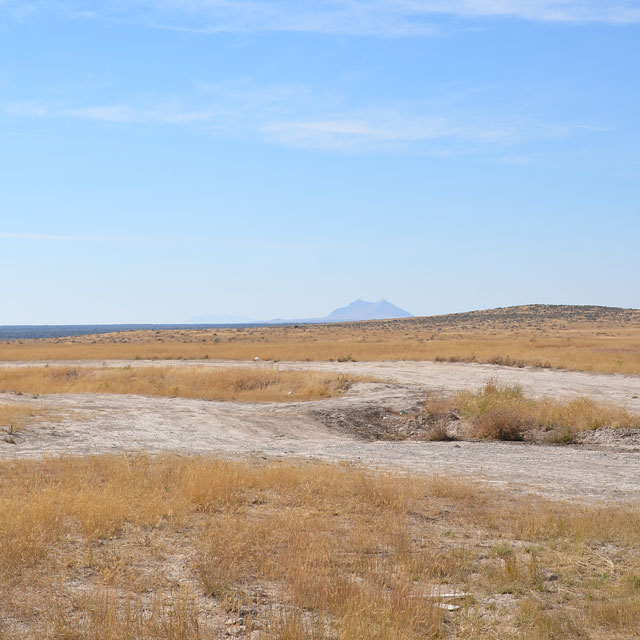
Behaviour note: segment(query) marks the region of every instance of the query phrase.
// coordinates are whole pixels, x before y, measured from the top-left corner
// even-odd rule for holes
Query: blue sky
[[[0,324],[46,323],[181,322],[196,315],[225,313],[256,318],[319,316],[354,299],[386,299],[419,315],[539,302],[640,307],[640,1],[544,0],[335,0],[331,2],[198,0],[24,1],[0,0],[0,267],[2,271]]]

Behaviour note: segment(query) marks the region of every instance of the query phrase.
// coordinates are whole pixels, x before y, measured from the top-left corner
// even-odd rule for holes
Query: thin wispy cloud
[[[79,0],[42,2],[38,0],[27,4],[30,11],[58,11],[79,19],[103,19],[138,23],[148,27],[208,33],[294,32],[393,37],[433,35],[441,31],[440,19],[448,17],[470,20],[497,18],[544,22],[575,24],[588,23],[629,24],[640,23],[640,2],[636,0],[620,0],[612,2],[600,0],[267,0],[123,0],[86,2]],[[12,0],[5,0],[0,6],[20,16],[25,14],[25,4]]]
[[[4,113],[11,116],[35,118],[66,118],[111,123],[129,123],[150,124],[154,123],[179,124],[210,121],[216,115],[210,111],[186,110],[170,107],[156,107],[142,108],[121,104],[77,106],[57,106],[35,101],[7,103],[4,107]]]
[[[39,240],[58,241],[63,241],[72,239],[72,236],[56,235],[51,234],[31,233],[7,232],[0,232],[0,238],[5,239]]]
[[[640,21],[640,5],[634,0],[611,2],[600,0],[404,0],[398,4],[408,12],[433,14],[438,13],[466,17],[508,17],[534,21],[578,23],[583,22],[628,23]]]
[[[425,150],[433,149],[433,144],[438,143],[437,149],[442,149],[442,144],[447,145],[450,151],[494,143],[504,142],[517,138],[517,132],[507,127],[483,125],[479,123],[467,123],[457,122],[449,118],[401,116],[398,114],[359,114],[349,117],[340,117],[318,120],[298,120],[278,121],[265,124],[264,131],[269,139],[291,147],[354,151],[373,149],[402,149],[408,146]]]
[[[146,242],[150,240],[149,238],[126,236],[68,234],[70,235],[58,234],[19,232],[12,232],[0,231],[0,239],[20,240],[54,242],[98,242],[121,243]]]
[[[353,152],[384,150],[397,151],[410,151],[444,156],[463,154],[486,153],[525,146],[531,142],[543,140],[557,140],[585,133],[582,126],[565,124],[538,122],[530,119],[496,115],[483,117],[461,111],[453,115],[444,116],[421,114],[415,110],[404,112],[386,109],[377,111],[369,110],[323,119],[299,119],[281,120],[264,124],[263,131],[270,141],[296,148],[335,150]]]
[[[441,32],[437,18],[448,17],[468,19],[507,18],[543,22],[568,23],[601,23],[620,24],[640,22],[640,5],[637,0],[623,0],[613,3],[600,0],[324,0],[288,0],[257,2],[251,1],[204,0],[149,0],[141,2],[115,2],[122,16],[128,12],[155,21],[155,26],[205,32],[245,32],[268,31],[309,32],[354,35],[404,36],[426,36]]]
[[[409,101],[388,105],[369,106],[365,109],[341,103],[337,96],[316,95],[309,87],[219,87],[215,85],[201,85],[193,99],[196,104],[188,105],[174,100],[160,101],[155,105],[97,104],[77,106],[48,104],[43,102],[16,102],[0,108],[7,115],[17,118],[45,119],[49,118],[68,119],[118,126],[196,126],[213,137],[260,140],[276,145],[294,148],[355,152],[402,150],[443,154],[483,152],[495,148],[516,146],[532,140],[557,139],[569,136],[595,134],[597,128],[539,121],[529,118],[496,113],[481,115],[477,103],[453,109],[449,100],[445,99],[446,107]]]

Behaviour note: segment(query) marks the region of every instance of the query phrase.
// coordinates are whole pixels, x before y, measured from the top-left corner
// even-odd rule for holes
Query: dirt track
[[[640,378],[550,370],[518,369],[488,365],[408,362],[352,363],[303,363],[277,363],[277,367],[348,372],[388,380],[389,384],[356,384],[344,397],[312,403],[254,404],[110,395],[57,395],[38,398],[8,395],[3,398],[50,407],[68,416],[77,415],[78,419],[65,419],[60,423],[40,424],[26,429],[15,445],[0,442],[0,457],[37,457],[48,454],[75,454],[129,451],[207,453],[233,456],[244,455],[295,456],[332,460],[345,460],[410,472],[451,473],[481,477],[492,483],[564,498],[572,496],[578,499],[618,499],[640,502],[640,449],[540,446],[527,444],[454,442],[366,442],[344,432],[326,427],[318,414],[381,407],[399,411],[415,408],[427,389],[453,390],[478,387],[490,379],[521,384],[528,394],[564,396],[586,395],[618,404],[640,413]],[[133,365],[227,366],[248,363],[136,361]],[[274,366],[267,363],[257,363],[251,366]]]

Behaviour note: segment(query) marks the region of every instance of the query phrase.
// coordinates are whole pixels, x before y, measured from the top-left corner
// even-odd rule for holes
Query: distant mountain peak
[[[329,322],[346,322],[353,321],[401,318],[414,317],[412,314],[390,303],[384,299],[374,302],[357,299],[346,306],[337,309],[319,320]]]
[[[284,319],[279,318],[261,323],[246,317],[227,315],[207,315],[191,318],[188,323],[197,324],[262,324],[319,323],[352,322],[370,320],[380,320],[415,317],[412,314],[390,303],[385,298],[375,302],[358,299],[353,301],[346,306],[336,309],[324,317],[314,318]]]

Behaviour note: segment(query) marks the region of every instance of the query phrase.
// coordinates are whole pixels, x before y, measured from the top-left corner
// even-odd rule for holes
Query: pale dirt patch
[[[425,389],[450,391],[481,388],[490,378],[501,384],[519,384],[529,395],[563,397],[588,396],[602,402],[612,402],[640,414],[640,377],[457,363],[401,362],[295,363],[257,363],[250,366],[350,373],[388,380],[389,384],[356,384],[342,397],[308,403],[242,403],[98,394],[55,395],[36,398],[25,396],[23,401],[82,417],[82,421],[64,420],[59,424],[43,423],[26,429],[19,444],[0,446],[0,457],[30,457],[135,451],[238,456],[300,457],[347,461],[410,472],[453,474],[485,479],[490,483],[561,498],[640,501],[640,440],[635,433],[609,441],[602,435],[591,436],[592,446],[546,446],[492,442],[367,442],[346,430],[330,427],[319,415],[377,412],[382,409],[391,413],[411,412],[423,401]],[[110,362],[102,366],[248,366],[245,362],[162,361]],[[100,363],[55,363],[95,366]],[[4,363],[0,366],[20,366],[24,363]]]
[[[608,374],[530,367],[510,367],[487,364],[466,363],[398,361],[356,362],[278,362],[264,361],[252,362],[233,360],[147,360],[124,361],[120,360],[90,361],[58,360],[54,362],[38,361],[0,362],[0,367],[35,366],[49,364],[53,366],[120,367],[176,366],[217,367],[275,367],[279,369],[307,370],[334,373],[346,373],[400,383],[417,385],[433,390],[444,390],[450,392],[466,389],[476,390],[492,379],[499,384],[519,384],[526,394],[536,396],[566,397],[589,396],[595,400],[613,403],[640,414],[640,376],[620,374]]]

